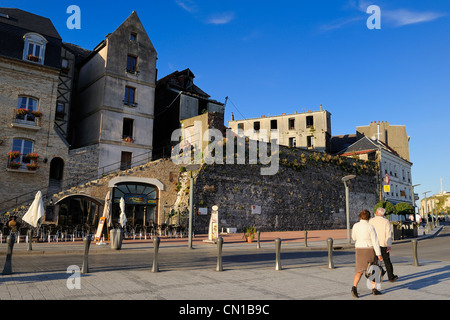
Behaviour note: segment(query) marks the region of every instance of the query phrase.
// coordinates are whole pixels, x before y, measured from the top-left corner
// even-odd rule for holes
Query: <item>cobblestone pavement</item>
[[[324,231],[316,234],[317,239],[310,238],[306,248],[303,237],[285,233],[262,236],[261,248],[256,248],[256,243],[250,244],[232,240],[234,236],[225,241],[223,248],[222,272],[216,271],[217,261],[217,245],[204,243],[199,235],[194,242],[194,249],[187,249],[187,239],[162,240],[159,252],[159,272],[152,272],[154,250],[152,240],[125,241],[121,250],[112,250],[106,245],[101,246],[92,244],[89,253],[89,272],[76,277],[77,273],[68,270],[69,265],[73,269],[82,268],[84,249],[82,242],[66,243],[33,243],[33,251],[27,251],[27,243],[15,243],[12,260],[12,275],[0,275],[0,300],[168,300],[194,304],[200,301],[256,301],[263,302],[291,300],[355,300],[350,293],[354,272],[354,246],[346,244],[345,229],[339,234],[335,233],[333,257],[334,268],[328,268],[327,237],[332,232]],[[381,284],[382,295],[373,297],[364,277],[359,284],[360,300],[446,300],[450,298],[450,266],[448,262],[419,259],[419,266],[413,266],[412,252],[410,256],[393,256],[392,260],[400,280],[393,283],[386,281]],[[281,270],[275,270],[275,246],[272,239],[280,236],[298,241],[283,240],[281,248]],[[5,259],[6,243],[1,243],[0,248],[1,268]]]

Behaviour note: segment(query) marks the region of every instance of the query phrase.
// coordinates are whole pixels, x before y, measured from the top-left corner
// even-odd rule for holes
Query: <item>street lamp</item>
[[[193,198],[194,180],[192,175],[192,171],[196,171],[200,169],[201,164],[191,164],[186,166],[186,170],[191,172],[190,173],[190,188],[189,209],[189,217],[188,238],[188,248],[192,250],[192,230],[193,210]]]
[[[418,186],[420,186],[420,184],[418,184],[410,186],[411,189],[412,201],[414,212],[414,220],[412,221],[417,222],[416,219],[415,199],[414,188]]]
[[[349,180],[356,178],[356,175],[347,175],[342,178],[342,182],[343,182],[345,187],[346,205],[346,214],[347,234],[347,243],[350,244],[351,244],[350,235],[350,226],[349,207],[349,189],[347,183]]]

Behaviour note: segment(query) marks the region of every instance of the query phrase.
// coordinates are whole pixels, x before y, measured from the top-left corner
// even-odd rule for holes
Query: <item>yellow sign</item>
[[[390,192],[390,185],[384,185],[384,192],[387,192],[385,193]]]

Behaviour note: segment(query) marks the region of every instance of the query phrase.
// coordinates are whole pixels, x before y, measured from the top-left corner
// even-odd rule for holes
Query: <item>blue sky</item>
[[[410,156],[413,163],[413,184],[422,184],[415,190],[422,197],[424,191],[440,192],[440,177],[445,190],[450,191],[449,159],[450,81],[450,1],[444,0],[419,1],[413,0],[346,0],[342,1],[292,0],[271,1],[158,0],[120,2],[114,1],[87,1],[83,0],[55,1],[3,0],[1,6],[18,8],[50,18],[65,42],[70,42],[91,50],[109,33],[114,31],[135,9],[158,53],[158,70],[160,78],[176,70],[191,69],[196,76],[196,84],[218,101],[224,102],[228,95],[226,121],[233,112],[237,119],[274,115],[319,109],[320,104],[332,114],[332,135],[355,133],[356,126],[367,125],[372,121],[387,121],[392,125],[405,125],[410,139]],[[69,16],[65,10],[73,4],[81,8],[81,30],[69,30],[65,24]],[[365,11],[370,4],[381,8],[381,30],[369,30],[365,24],[370,15]]]

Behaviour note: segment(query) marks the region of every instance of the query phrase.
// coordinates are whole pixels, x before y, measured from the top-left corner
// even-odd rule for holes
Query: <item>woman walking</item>
[[[378,242],[376,232],[373,226],[369,222],[370,214],[368,210],[362,210],[359,215],[360,221],[353,226],[352,233],[352,238],[355,242],[355,274],[351,291],[352,295],[356,298],[360,297],[357,292],[357,286],[363,274],[367,269],[368,265],[371,263],[375,263],[377,256],[380,261],[384,261],[381,255],[381,250]],[[377,291],[375,281],[372,281],[372,293],[376,295],[382,294],[378,289]]]

